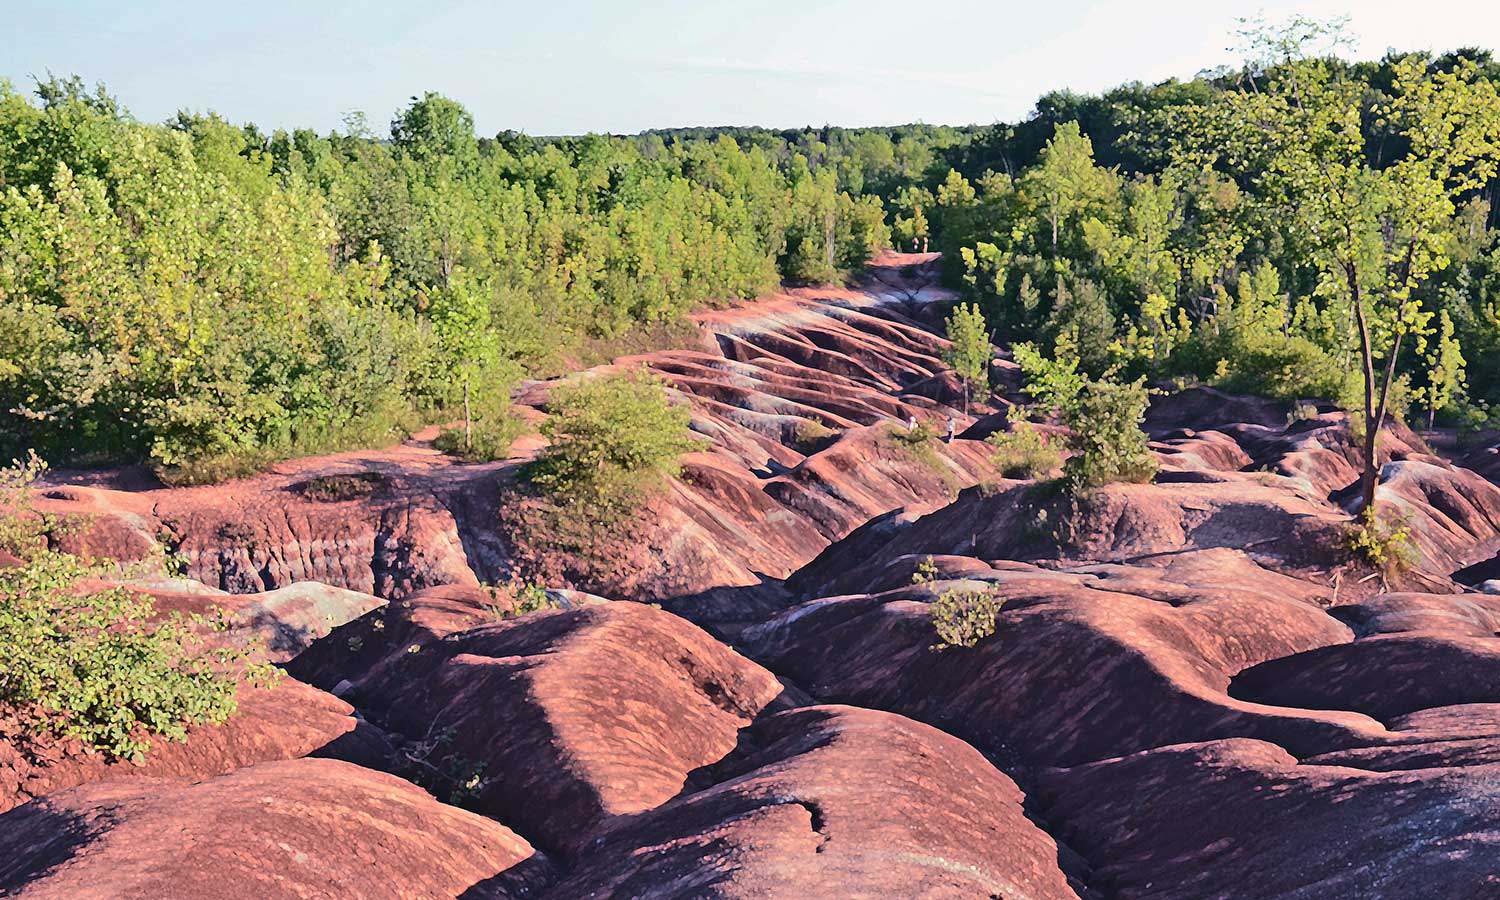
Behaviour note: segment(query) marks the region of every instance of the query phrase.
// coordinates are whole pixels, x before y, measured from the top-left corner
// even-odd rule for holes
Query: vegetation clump
[[[270,668],[249,663],[249,649],[210,646],[203,633],[211,624],[200,617],[158,616],[151,598],[123,588],[98,590],[84,584],[111,571],[102,563],[48,549],[45,538],[50,521],[32,510],[33,483],[42,466],[34,460],[0,471],[0,551],[15,558],[17,564],[0,566],[0,699],[6,715],[20,720],[32,740],[47,736],[71,738],[110,757],[139,759],[157,738],[183,740],[190,725],[223,722],[236,711],[236,687],[244,677],[257,683],[272,677]]]
[[[814,419],[806,418],[799,418],[796,423],[794,433],[794,441],[795,449],[804,454],[810,454],[823,448],[836,433],[833,429]]]
[[[540,429],[550,443],[522,475],[564,517],[598,527],[610,527],[631,516],[642,501],[680,471],[679,456],[694,446],[687,407],[673,403],[663,383],[644,370],[634,372],[581,379],[556,386],[548,403],[549,417]]]
[[[930,617],[939,640],[931,646],[931,650],[940,651],[952,648],[971,648],[995,633],[997,618],[1003,603],[991,587],[975,589],[957,588],[944,591],[930,605]]]
[[[541,611],[561,608],[544,587],[513,576],[506,584],[499,586],[486,586],[485,590],[491,596],[492,600],[487,609],[492,618],[498,621],[508,620]]]
[[[954,588],[941,592],[929,605],[929,618],[938,636],[938,641],[929,648],[935,652],[957,647],[971,648],[995,633],[997,617],[1004,602],[989,585],[981,588]],[[917,566],[912,578],[914,584],[930,584],[936,580],[938,570],[929,556]]]
[[[1142,379],[1125,384],[1108,377],[1094,379],[1079,373],[1077,359],[1046,359],[1030,344],[1020,344],[1015,347],[1016,358],[1027,378],[1027,390],[1048,408],[1055,409],[1069,430],[1066,441],[1070,456],[1063,465],[1063,480],[1074,496],[1113,482],[1148,482],[1154,477],[1158,466],[1141,426],[1150,397]]]
[[[986,441],[992,449],[991,461],[1005,478],[1032,479],[1047,477],[1057,472],[1063,461],[1060,453],[1052,444],[1050,439],[1033,423],[1027,419],[1024,407],[1014,406],[1008,414],[1009,431],[996,431]]]
[[[1412,526],[1406,518],[1389,516],[1367,508],[1346,527],[1345,546],[1352,556],[1370,566],[1387,579],[1408,572],[1418,562],[1418,552],[1412,538]]]

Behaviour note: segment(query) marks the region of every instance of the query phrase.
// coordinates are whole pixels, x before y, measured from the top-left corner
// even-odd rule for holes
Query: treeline
[[[1026,122],[954,128],[923,126],[877,129],[688,129],[635,136],[637,145],[666,145],[675,138],[728,138],[778,159],[804,158],[814,171],[832,171],[841,187],[881,197],[897,248],[942,250],[949,283],[982,309],[996,341],[1036,341],[1047,355],[1076,357],[1087,374],[1202,381],[1237,390],[1362,407],[1361,341],[1347,270],[1372,306],[1372,363],[1394,363],[1390,401],[1394,411],[1474,426],[1493,424],[1490,407],[1500,403],[1500,184],[1494,173],[1493,97],[1500,66],[1489,51],[1469,49],[1439,55],[1394,53],[1375,61],[1348,62],[1306,51],[1329,33],[1322,25],[1304,20],[1246,35],[1254,58],[1246,65],[1184,82],[1131,83],[1096,96],[1060,91],[1043,96]],[[1474,146],[1421,139],[1427,129],[1469,133]],[[1304,153],[1303,139],[1327,152]],[[1318,198],[1340,195],[1336,209]]]
[[[674,129],[624,136],[478,138],[463,107],[435,94],[412,100],[380,137],[357,117],[340,133],[274,132],[186,113],[161,126],[136,123],[104,91],[50,79],[30,97],[0,88],[0,456],[34,447],[57,462],[148,458],[181,469],[205,460],[245,460],[390,439],[402,429],[469,410],[477,422],[501,420],[507,387],[519,374],[555,365],[576,344],[679,318],[694,305],[762,293],[780,281],[832,280],[884,246],[943,251],[949,282],[980,309],[998,342],[1033,341],[1048,358],[1073,357],[1089,377],[1196,380],[1295,399],[1330,399],[1358,409],[1366,361],[1391,383],[1390,407],[1475,426],[1500,399],[1500,271],[1491,103],[1500,68],[1488,52],[1470,50],[1350,63],[1303,53],[1312,29],[1261,37],[1262,56],[1245,67],[1184,82],[1126,85],[1098,96],[1049,93],[1025,123],[968,127]],[[484,446],[505,446],[508,432],[496,424]],[[1371,314],[1361,330],[1356,294]]]
[[[263,132],[209,115],[180,114],[164,126],[136,123],[103,89],[55,79],[40,83],[33,98],[0,86],[0,390],[0,455],[35,449],[54,461],[150,460],[193,477],[228,474],[273,456],[386,440],[418,422],[451,414],[463,403],[502,405],[516,374],[546,363],[584,337],[607,338],[643,324],[673,320],[695,305],[763,293],[781,280],[824,281],[860,264],[889,240],[879,202],[839,190],[836,174],[727,140],[676,141],[645,153],[638,142],[596,136],[565,141],[476,138],[468,112],[434,93],[412,101],[380,139],[356,118],[344,133]]]
[[[1048,357],[1076,359],[1088,375],[1202,382],[1292,400],[1330,400],[1379,422],[1382,410],[1475,427],[1494,424],[1491,407],[1500,401],[1500,242],[1495,225],[1496,164],[1500,157],[1500,69],[1486,52],[1466,51],[1437,57],[1404,54],[1361,65],[1297,55],[1292,47],[1275,62],[1184,84],[1127,87],[1098,98],[1057,96],[1042,105],[1038,120],[1056,117],[1029,166],[987,167],[971,177],[951,167],[940,181],[903,188],[887,205],[897,246],[929,243],[945,253],[948,279],[983,311],[998,342],[1036,341]],[[1007,131],[1006,151],[1029,155],[1028,125]],[[985,141],[976,133],[962,150],[972,157]]]

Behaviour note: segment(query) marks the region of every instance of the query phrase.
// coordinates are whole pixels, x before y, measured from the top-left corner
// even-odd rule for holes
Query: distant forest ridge
[[[208,114],[181,113],[163,125],[137,123],[106,90],[71,78],[0,90],[0,384],[0,453],[36,450],[59,462],[148,460],[161,468],[230,472],[280,456],[381,442],[470,405],[478,418],[501,422],[515,378],[556,367],[572,348],[678,322],[694,307],[756,296],[781,284],[835,281],[887,246],[942,250],[949,283],[980,309],[997,339],[1037,341],[1047,352],[1074,354],[1091,374],[1203,381],[1294,398],[1348,399],[1355,347],[1348,283],[1414,310],[1373,322],[1375,336],[1412,335],[1391,345],[1399,406],[1477,424],[1500,394],[1500,271],[1494,234],[1497,187],[1485,128],[1500,69],[1488,51],[1464,50],[1437,56],[1393,54],[1372,63],[1301,57],[1182,82],[1126,85],[1100,95],[1046,94],[1031,119],[1015,125],[797,129],[670,129],[626,137],[478,137],[463,105],[433,93],[414,98],[381,135],[356,115],[343,132],[265,131]],[[1293,151],[1307,138],[1334,153],[1349,187],[1353,281],[1338,276],[1339,247],[1309,244],[1310,224],[1285,198],[1323,196]],[[1433,117],[1468,128],[1463,148],[1412,140]],[[1324,119],[1276,99],[1310,90]],[[1407,237],[1412,247],[1402,283],[1394,282]]]

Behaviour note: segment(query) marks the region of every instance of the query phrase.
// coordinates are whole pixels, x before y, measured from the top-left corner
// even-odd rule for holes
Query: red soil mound
[[[549,848],[574,853],[605,819],[651,808],[678,794],[691,771],[720,759],[735,746],[736,734],[783,691],[775,677],[679,617],[644,605],[622,602],[527,616],[422,642],[414,626],[403,626],[409,637],[349,685],[344,694],[380,723],[411,740],[429,744],[422,757],[441,772],[478,771],[473,807],[514,825]],[[323,640],[347,645],[346,633],[338,631]]]
[[[1060,831],[1093,865],[1091,883],[1119,898],[1284,897],[1475,897],[1492,895],[1500,885],[1495,870],[1495,815],[1500,809],[1496,766],[1382,774],[1329,766],[1304,765],[1273,744],[1249,740],[1228,740],[1163,748],[1052,774],[1042,779],[1051,815],[1068,823]]]
[[[845,707],[810,707],[769,717],[743,733],[737,751],[702,776],[711,783],[644,814],[621,819],[596,840],[571,876],[556,887],[557,896],[743,897],[844,896],[979,896],[1069,898],[1077,896],[1059,865],[1060,848],[1023,813],[1021,791],[977,752],[949,735],[897,716]]]
[[[211,898],[402,897],[427,896],[526,897],[549,879],[548,864],[526,842],[498,823],[440,804],[419,789],[396,778],[333,760],[297,760],[263,764],[204,781],[138,779],[97,784],[53,795],[0,816],[0,888],[9,896],[34,898],[173,897]]]

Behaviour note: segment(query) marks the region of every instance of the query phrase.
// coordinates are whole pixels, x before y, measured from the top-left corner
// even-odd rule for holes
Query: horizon
[[[309,128],[321,134],[339,130],[348,113],[363,112],[376,135],[412,97],[432,89],[465,104],[482,136],[512,130],[538,136],[619,135],[678,128],[754,127],[775,130],[887,127],[917,123],[958,127],[1020,122],[1033,114],[1037,99],[1056,90],[1094,95],[1123,84],[1184,80],[1240,60],[1232,46],[1237,20],[1261,15],[1274,22],[1296,13],[1326,19],[1349,12],[1342,3],[1197,4],[1168,0],[1122,10],[1091,0],[1065,0],[1043,12],[1001,4],[937,3],[921,11],[930,32],[954,45],[936,69],[922,65],[921,54],[875,54],[904,5],[885,0],[860,6],[841,0],[748,12],[720,3],[663,3],[648,12],[615,10],[597,0],[580,0],[513,15],[514,2],[483,8],[470,0],[436,0],[421,17],[386,4],[360,10],[347,0],[315,10],[298,10],[280,0],[254,12],[203,10],[180,0],[162,0],[125,11],[94,0],[47,5],[39,0],[21,0],[20,17],[36,26],[0,39],[1,77],[28,94],[37,78],[78,76],[90,86],[102,83],[139,121],[163,122],[180,110],[216,113],[235,124],[253,123],[265,130]],[[1391,50],[1436,52],[1500,44],[1500,9],[1475,10],[1455,2],[1437,2],[1419,24],[1403,20],[1396,4],[1366,3],[1349,21],[1357,43],[1340,56],[1375,60]],[[1024,38],[986,56],[996,25]],[[491,37],[495,25],[512,27]]]

